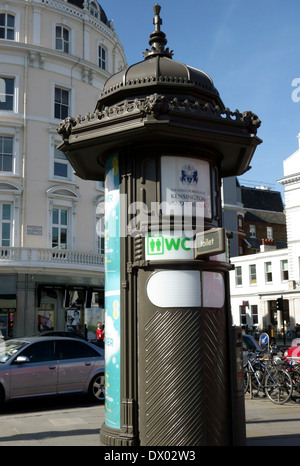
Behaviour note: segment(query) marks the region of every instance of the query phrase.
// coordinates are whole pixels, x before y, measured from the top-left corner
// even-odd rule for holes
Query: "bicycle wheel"
[[[265,378],[265,392],[268,397],[273,403],[278,404],[283,404],[287,402],[291,398],[293,387],[292,380],[290,376],[285,370],[281,369],[276,369],[269,371]]]
[[[251,376],[252,393],[256,394],[256,396],[258,396],[260,391],[263,390],[264,372],[264,367],[259,364],[254,364],[253,367],[253,372],[249,372],[248,375],[249,379],[249,389],[250,387],[250,378]]]
[[[246,394],[249,389],[249,372],[245,371],[244,372],[244,394]]]
[[[289,371],[293,384],[293,391],[297,392],[299,396],[300,392],[300,369],[299,367],[295,367],[290,370]]]

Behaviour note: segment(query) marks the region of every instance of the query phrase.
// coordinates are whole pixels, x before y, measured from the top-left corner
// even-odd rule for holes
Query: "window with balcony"
[[[15,40],[15,16],[11,14],[7,13],[0,13],[0,39]]]
[[[253,264],[249,266],[250,283],[250,285],[256,284],[257,282],[256,270],[256,266],[257,265]]]
[[[68,249],[68,210],[63,208],[58,208],[54,207],[52,213],[52,248],[59,249]]]
[[[106,70],[107,68],[107,56],[106,49],[99,45],[98,50],[98,64],[101,69]]]
[[[14,98],[15,90],[14,78],[12,78],[0,76],[0,110],[11,111],[15,110],[14,109]]]
[[[4,136],[0,136],[0,172],[11,173],[13,172],[13,161],[14,157],[13,152],[13,139],[12,137]]]
[[[52,248],[74,250],[76,247],[76,217],[77,203],[80,197],[76,189],[73,189],[65,185],[56,185],[46,190],[48,201],[47,200],[48,205],[47,210],[48,214],[47,221],[47,228],[49,233],[47,236],[47,247]]]
[[[265,265],[265,282],[268,283],[272,282],[272,263],[270,262],[266,262]]]
[[[64,120],[70,113],[70,91],[56,86],[55,88],[54,107],[54,117],[60,120]]]
[[[104,254],[105,250],[104,251],[105,239],[105,232],[104,219],[104,215],[99,214],[97,215],[96,216],[96,225],[97,237],[97,253],[100,254]]]
[[[65,53],[70,53],[70,31],[66,27],[59,25],[57,25],[55,31],[55,46],[56,50],[61,51]]]
[[[10,247],[11,245],[12,222],[12,207],[10,203],[0,203],[0,245],[6,247]]]

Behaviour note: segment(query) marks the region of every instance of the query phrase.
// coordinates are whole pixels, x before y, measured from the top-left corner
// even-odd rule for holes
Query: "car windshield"
[[[25,346],[28,344],[26,341],[11,340],[7,341],[0,342],[0,363],[5,363]]]

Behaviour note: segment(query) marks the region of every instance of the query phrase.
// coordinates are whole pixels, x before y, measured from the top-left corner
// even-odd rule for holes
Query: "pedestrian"
[[[97,338],[97,344],[100,346],[98,347],[104,348],[104,335],[103,328],[101,324],[102,323],[98,323],[96,332]]]

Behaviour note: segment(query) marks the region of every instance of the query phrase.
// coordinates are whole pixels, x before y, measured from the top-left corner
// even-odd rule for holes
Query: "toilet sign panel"
[[[222,253],[226,250],[225,233],[224,228],[214,228],[209,230],[196,234],[195,247],[195,259],[200,258],[204,256],[214,255]]]

